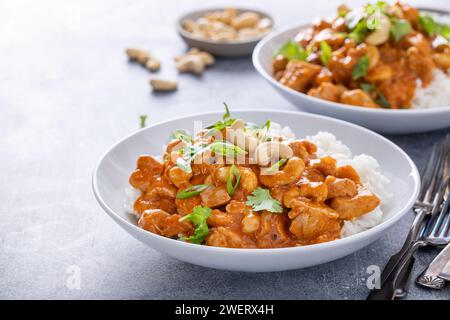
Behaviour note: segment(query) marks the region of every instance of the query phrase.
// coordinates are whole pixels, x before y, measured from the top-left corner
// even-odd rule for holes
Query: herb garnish
[[[392,20],[391,18],[391,23],[392,25],[390,31],[395,41],[397,42],[402,39],[405,35],[409,34],[412,30],[412,27],[410,23],[406,20],[393,18]]]
[[[251,196],[248,196],[246,204],[252,207],[254,211],[261,211],[266,210],[273,213],[282,213],[283,209],[281,203],[271,197],[269,190],[259,187],[253,191]]]
[[[172,132],[172,137],[173,139],[177,139],[187,144],[191,144],[193,142],[193,138],[192,137],[188,131],[183,129],[179,129]]]
[[[230,168],[226,178],[226,182],[227,192],[230,196],[232,196],[236,190],[240,182],[241,176],[239,169],[233,164]],[[235,181],[234,185],[233,183],[233,177]]]
[[[223,121],[218,121],[215,123],[206,127],[206,129],[210,129],[210,130],[207,135],[213,135],[218,132],[221,131],[227,127],[231,126],[234,123],[235,119],[230,118],[230,112],[227,104],[224,102],[225,111],[226,111],[222,118]]]
[[[320,43],[321,55],[321,59],[322,63],[324,66],[328,66],[329,61],[331,60],[332,54],[332,49],[326,41],[321,41]]]
[[[305,61],[309,55],[307,51],[305,50],[301,44],[295,41],[291,40],[289,40],[282,45],[280,49],[277,50],[276,55],[281,55],[287,59],[290,60],[298,60]]]
[[[200,185],[196,185],[190,186],[183,190],[178,193],[176,197],[178,199],[185,199],[193,197],[200,194],[202,192],[207,189],[210,185],[208,184],[198,184]]]
[[[234,157],[239,155],[243,155],[247,154],[247,152],[239,147],[227,141],[214,141],[214,142],[207,146],[206,149],[208,149],[215,153],[217,155],[228,157]]]
[[[352,75],[353,80],[356,80],[362,77],[366,77],[368,69],[370,62],[369,56],[365,55],[364,56],[360,58],[353,68]]]
[[[363,83],[362,82],[361,87],[366,93],[370,95],[374,92],[378,98],[374,100],[379,105],[384,108],[390,108],[390,104],[382,92],[379,88],[372,84],[367,83]]]
[[[430,15],[426,14],[420,14],[419,17],[419,22],[422,27],[426,33],[430,36],[439,35],[443,36],[447,41],[450,41],[450,26],[436,22]]]
[[[140,128],[142,128],[146,127],[146,125],[147,115],[140,115]]]
[[[195,206],[193,212],[181,218],[179,221],[184,221],[188,220],[192,222],[195,228],[194,234],[189,237],[184,237],[181,239],[192,243],[201,244],[209,233],[209,229],[207,224],[207,220],[210,215],[212,211],[209,207]]]

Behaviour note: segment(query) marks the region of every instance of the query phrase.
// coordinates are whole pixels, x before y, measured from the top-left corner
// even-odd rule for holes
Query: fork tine
[[[438,154],[440,152],[439,145],[437,142],[433,147],[431,153],[430,158],[426,165],[421,173],[422,181],[422,187],[418,198],[420,202],[425,200],[425,196],[430,185],[432,180],[433,174],[434,169],[435,171],[437,160],[439,159]]]
[[[443,238],[448,237],[450,236],[449,231],[450,233],[450,195],[448,195],[446,200],[444,204],[444,209],[445,213],[441,216],[444,216],[445,214],[445,218],[442,219],[442,225],[440,230],[441,230],[438,236],[438,237]]]
[[[449,185],[450,177],[447,177],[444,182],[442,182],[440,187],[435,198],[435,203],[433,211],[432,211],[428,220],[425,225],[423,234],[423,238],[430,243],[437,245],[439,244],[446,243],[447,239],[444,237],[440,237],[443,231],[447,226],[443,223],[448,211],[448,201],[444,201],[442,200],[447,200],[448,195],[447,193]],[[441,205],[439,205],[443,202],[445,202]]]
[[[432,174],[431,183],[427,191],[424,202],[429,203],[436,203],[436,200],[440,201],[441,199],[436,198],[438,194],[442,187],[442,182],[447,178],[448,160],[449,147],[448,144],[448,134],[440,144],[437,162]]]

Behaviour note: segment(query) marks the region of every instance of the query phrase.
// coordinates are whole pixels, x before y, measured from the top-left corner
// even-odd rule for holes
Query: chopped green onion
[[[435,21],[432,17],[427,14],[420,14],[419,17],[419,23],[427,34],[430,36],[440,35],[444,37],[447,41],[450,41],[450,26],[448,25],[439,23]]]
[[[231,196],[233,195],[237,188],[240,182],[241,176],[239,169],[233,164],[230,168],[226,178],[227,180],[226,185],[227,189],[227,193]],[[235,180],[235,182],[233,185],[232,179],[233,181],[233,176]]]
[[[199,184],[201,185],[196,185],[190,186],[187,188],[179,192],[176,197],[178,199],[184,199],[193,197],[200,194],[202,192],[207,189],[210,185],[208,184]]]
[[[239,147],[233,144],[226,141],[215,141],[208,146],[210,149],[212,151],[217,155],[229,157],[235,157],[239,155],[245,155],[247,152]]]
[[[224,101],[223,104],[225,108],[226,112],[225,113],[222,117],[223,121],[224,120],[230,117],[230,111],[227,104]]]
[[[176,165],[185,172],[188,173],[192,173],[192,169],[190,164],[191,160],[192,159],[185,159],[182,157],[180,157],[176,159]]]
[[[147,115],[140,115],[140,128],[142,128],[146,127],[146,125]]]
[[[187,130],[181,129],[180,129],[172,132],[172,137],[173,139],[177,139],[187,144],[191,144],[193,142],[193,138],[192,137]]]
[[[332,54],[332,49],[326,41],[321,41],[320,43],[321,55],[321,59],[322,63],[324,66],[328,66],[329,61],[331,60]]]
[[[438,33],[438,29],[439,29],[438,25],[432,17],[426,14],[420,14],[419,17],[419,23],[427,34],[431,36],[435,35]]]

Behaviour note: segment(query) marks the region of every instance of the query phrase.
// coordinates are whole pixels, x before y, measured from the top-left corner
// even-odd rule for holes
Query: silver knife
[[[448,260],[446,265],[441,272],[440,272],[438,276],[443,279],[449,281],[450,281],[450,259]],[[446,246],[449,247],[450,245]]]
[[[446,285],[446,280],[450,282],[450,243],[442,250],[438,256],[434,259],[426,270],[417,278],[416,282],[420,285],[435,289],[441,289]]]

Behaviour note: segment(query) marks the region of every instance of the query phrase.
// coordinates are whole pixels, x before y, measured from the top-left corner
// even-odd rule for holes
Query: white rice
[[[338,165],[344,165],[348,164],[353,166],[358,173],[364,186],[380,198],[382,205],[371,212],[351,221],[344,221],[344,225],[342,231],[341,236],[346,237],[369,229],[381,223],[383,216],[382,208],[391,198],[392,194],[388,192],[386,187],[391,181],[379,171],[379,165],[376,159],[368,155],[364,154],[353,156],[349,148],[336,138],[333,134],[326,132],[320,132],[313,136],[308,136],[307,139],[317,145],[318,149],[317,155],[320,157],[327,156],[331,156],[338,160]]]
[[[450,107],[450,76],[439,69],[435,68],[433,71],[433,81],[424,89],[419,79],[417,83],[417,87],[414,100],[413,101],[413,108],[418,109],[422,109],[440,107]]]
[[[392,196],[387,190],[386,186],[390,183],[389,179],[382,174],[379,169],[379,165],[376,159],[368,155],[364,154],[353,156],[351,150],[331,133],[322,131],[313,136],[308,136],[307,139],[317,145],[318,149],[317,154],[319,157],[330,156],[338,160],[338,165],[344,165],[349,164],[353,166],[360,176],[362,182],[370,191],[374,193],[381,199],[382,205],[378,207],[373,211],[369,213],[351,221],[345,221],[342,231],[342,237],[346,237],[363,231],[369,229],[382,222],[383,215],[382,206],[389,201]],[[139,218],[139,214],[133,210],[134,203],[140,195],[140,191],[130,186],[125,189],[125,200],[124,209],[128,214],[132,214]],[[284,127],[272,121],[271,126],[270,135],[275,136],[283,135],[289,138],[289,140],[295,139],[295,135],[289,127]]]
[[[138,218],[140,217],[139,213],[137,212],[133,209],[134,205],[134,204],[140,195],[141,194],[139,190],[135,188],[130,185],[128,185],[125,189],[125,196],[124,209],[126,213],[134,215]]]

